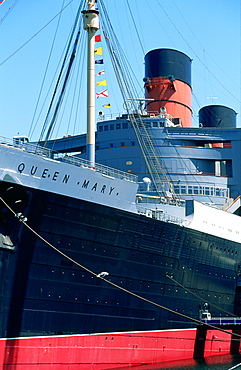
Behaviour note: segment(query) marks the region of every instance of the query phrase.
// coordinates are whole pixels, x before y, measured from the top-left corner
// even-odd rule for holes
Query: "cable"
[[[187,41],[181,33],[175,24],[172,19],[169,15],[165,10],[162,5],[161,6],[160,0],[156,0],[156,1],[171,23],[177,32],[184,41],[188,46],[192,52],[193,52],[196,57],[204,67],[217,82],[221,85],[225,92],[226,90],[239,104],[240,102],[240,101],[232,92],[228,90],[226,86],[223,85],[219,78],[215,77],[215,76],[210,70],[203,62],[199,56]]]
[[[204,325],[202,321],[195,319],[166,307],[159,304],[139,295],[132,292],[108,280],[101,276],[102,273],[96,273],[84,266],[77,262],[54,246],[40,235],[27,224],[26,221],[27,219],[21,214],[16,214],[12,208],[6,203],[1,196],[0,199],[4,204],[19,220],[21,222],[33,233],[45,243],[58,253],[79,267],[90,273],[92,275],[102,280],[118,289],[123,291],[126,293],[135,297],[152,305],[179,316],[188,320],[196,323],[202,325]],[[206,326],[211,328],[236,337],[241,338],[241,335],[234,333],[228,331],[217,327],[213,325],[204,323]]]
[[[236,365],[228,369],[228,370],[232,370],[237,368],[237,367],[241,366],[241,363],[240,363]]]
[[[50,52],[45,70],[44,75],[41,86],[39,94],[36,105],[33,116],[29,131],[28,137],[31,138],[31,132],[35,131],[32,129],[37,111],[40,100],[41,95],[43,90],[43,88],[47,74],[48,69],[52,55],[59,27],[62,14],[62,12],[61,12],[58,20],[57,25],[54,36]],[[63,2],[61,8],[62,9],[64,5],[64,1],[66,0],[63,0]]]
[[[12,57],[25,46],[35,37],[44,29],[57,17],[58,17],[60,13],[64,11],[73,1],[74,0],[70,0],[69,3],[48,22],[37,32],[21,46],[16,50],[13,53],[0,63],[0,67],[1,66],[6,62]]]
[[[132,21],[133,22],[136,33],[141,47],[143,55],[145,55],[145,53],[144,48],[138,31],[135,21],[135,17],[134,19],[133,14],[128,0],[126,0],[128,7],[131,17]]]
[[[49,125],[45,140],[44,146],[46,146],[48,140],[52,130],[55,123],[59,108],[63,100],[64,93],[71,69],[75,56],[76,49],[79,38],[80,32],[80,20],[81,10],[83,7],[83,3],[81,2],[79,7],[77,13],[68,44],[64,58],[59,75],[57,80],[52,98],[49,107],[43,126],[42,130],[40,135],[39,142],[42,141],[45,131]],[[68,67],[66,72],[64,76],[64,70],[68,57],[70,58]],[[62,82],[61,92],[58,98],[57,97],[58,87]],[[72,43],[75,36],[75,41],[72,47],[72,52],[70,52]],[[54,108],[53,105],[55,100],[55,96],[57,100]],[[76,37],[75,34],[76,30],[78,31]],[[61,80],[63,75],[63,79],[63,81]],[[51,111],[54,110],[54,112]]]
[[[0,26],[3,22],[7,17],[13,9],[19,0],[15,0],[15,2],[9,7],[7,12],[6,13],[0,20]]]
[[[232,316],[234,316],[238,317],[239,316],[232,314],[234,313],[230,313],[230,312],[223,309],[212,303],[211,303],[207,300],[205,300],[201,297],[195,293],[194,293],[190,290],[177,281],[172,277],[167,274],[166,273],[166,277],[172,280],[173,281],[179,286],[184,289],[191,294],[201,300],[208,303],[209,305],[214,307],[221,311],[222,311]]]

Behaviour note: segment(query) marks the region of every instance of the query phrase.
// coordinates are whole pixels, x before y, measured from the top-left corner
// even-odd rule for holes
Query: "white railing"
[[[132,174],[121,171],[101,164],[96,163],[93,168],[93,166],[90,161],[80,158],[75,157],[70,155],[64,155],[60,153],[55,153],[53,158],[59,161],[68,163],[76,166],[88,168],[97,171],[95,172],[100,172],[102,175],[114,178],[118,178],[124,180],[136,183],[137,181],[137,176]]]
[[[6,138],[7,137],[0,136],[0,145],[10,146],[22,151],[34,154],[39,155],[46,158],[50,158],[59,162],[64,162],[74,166],[87,168],[93,170],[102,174],[103,176],[107,176],[113,178],[117,178],[128,181],[132,182],[137,183],[137,176],[135,175],[118,170],[99,164],[95,164],[94,166],[87,160],[69,155],[64,154],[55,152],[47,148],[42,147],[36,144],[32,144],[27,142],[23,142],[19,140]]]
[[[181,226],[186,226],[191,223],[188,220],[168,214],[160,210],[153,210],[142,206],[136,205],[136,208],[138,213],[147,217],[155,219],[161,221],[177,224]]]

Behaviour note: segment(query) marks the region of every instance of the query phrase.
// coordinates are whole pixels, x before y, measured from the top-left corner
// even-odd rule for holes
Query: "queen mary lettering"
[[[33,176],[37,176],[37,177],[45,179],[49,179],[53,181],[57,181],[59,179],[59,177],[63,184],[64,183],[68,183],[70,176],[69,174],[65,174],[65,175],[60,178],[60,173],[59,171],[51,171],[47,168],[45,168],[41,169],[36,166],[32,165],[30,169],[29,174]],[[22,174],[22,173],[26,174],[28,171],[24,162],[21,162],[18,166],[18,172]],[[62,181],[61,179],[62,177]]]
[[[18,172],[21,174],[30,174],[31,176],[35,176],[42,179],[48,179],[52,181],[60,181],[65,184],[69,183],[70,175],[68,174],[61,175],[59,171],[52,171],[47,168],[39,168],[38,166],[32,165],[29,170],[24,162],[21,162],[18,166]],[[85,179],[83,182],[78,181],[77,184],[78,185],[82,184],[82,188],[105,194],[111,195],[114,191],[114,187],[109,187],[105,184],[91,183],[90,180]]]

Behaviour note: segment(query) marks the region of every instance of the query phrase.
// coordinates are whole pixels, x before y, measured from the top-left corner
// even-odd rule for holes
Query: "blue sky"
[[[139,97],[143,97],[144,54],[155,48],[170,48],[179,50],[187,54],[192,60],[193,116],[193,125],[197,125],[198,110],[203,106],[211,104],[227,105],[238,113],[237,120],[240,127],[241,97],[241,78],[240,74],[241,58],[241,0],[191,0],[121,0],[105,0],[105,4],[116,33],[139,83]],[[61,9],[63,0],[43,0],[39,1],[15,0],[6,0],[0,8],[1,47],[0,60],[0,81],[1,95],[0,120],[1,136],[11,137],[18,134],[22,135],[31,133],[31,140],[38,140],[47,107],[40,115],[40,110],[54,73],[72,24],[79,4],[79,0],[65,1],[66,5],[71,2],[62,13],[55,45],[41,98],[36,110],[36,106],[57,24],[58,18],[46,25]],[[108,84],[109,98],[97,99],[97,112],[102,109],[107,116],[123,112],[123,103],[117,90],[106,48],[103,41],[103,52],[105,75]],[[58,136],[85,132],[85,113],[84,102],[85,84],[80,90],[80,99],[83,104],[80,117],[77,122],[73,118],[69,120],[63,116],[60,128],[54,133]],[[128,2],[132,9],[132,13],[136,20],[134,25],[128,9]],[[111,109],[101,107],[107,103],[111,103]]]

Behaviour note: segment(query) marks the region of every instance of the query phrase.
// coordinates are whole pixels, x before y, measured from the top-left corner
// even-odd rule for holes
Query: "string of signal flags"
[[[104,98],[108,97],[108,91],[106,88],[105,90],[98,92],[96,92],[96,98],[104,97]],[[107,85],[107,80],[105,79],[96,83],[96,87],[108,86]],[[102,47],[99,47],[94,50],[95,55],[101,55],[103,54],[102,49]],[[96,59],[95,62],[95,64],[99,65],[103,65],[104,63],[103,59]],[[97,43],[102,41],[101,39],[101,35],[99,34],[100,35],[95,35],[95,42],[97,42]],[[100,76],[105,74],[105,70],[102,70],[95,74],[95,76]],[[108,108],[112,108],[111,107],[110,103],[108,103],[101,106]]]

